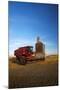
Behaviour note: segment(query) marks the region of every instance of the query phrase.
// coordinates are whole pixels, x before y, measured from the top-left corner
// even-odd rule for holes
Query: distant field
[[[46,61],[40,61],[42,60],[31,62],[29,62],[25,65],[20,65],[17,61],[16,63],[16,58],[12,57],[13,58],[9,58],[9,88],[19,88],[32,87],[47,86],[53,86],[58,85],[58,56],[56,55],[49,55],[51,56],[47,56],[45,60]]]

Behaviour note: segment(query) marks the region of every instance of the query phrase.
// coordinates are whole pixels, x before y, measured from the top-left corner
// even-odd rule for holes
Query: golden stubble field
[[[27,62],[27,64],[25,65],[20,65],[17,61],[16,63],[16,58],[12,57],[13,58],[9,58],[9,88],[18,88],[33,87],[48,86],[53,86],[58,85],[58,56],[56,55],[49,55],[51,56],[47,56],[45,60],[45,61],[38,60],[40,61]]]

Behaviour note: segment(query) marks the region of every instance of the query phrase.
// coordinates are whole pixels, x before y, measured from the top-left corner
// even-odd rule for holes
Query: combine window
[[[29,52],[33,52],[33,47],[29,47],[28,50]]]

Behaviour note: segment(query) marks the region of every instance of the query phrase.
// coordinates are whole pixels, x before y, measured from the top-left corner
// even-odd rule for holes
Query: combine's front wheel
[[[19,60],[20,64],[25,65],[27,62],[26,58],[23,56],[19,58]]]

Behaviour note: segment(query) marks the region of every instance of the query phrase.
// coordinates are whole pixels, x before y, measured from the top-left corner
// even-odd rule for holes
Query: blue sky
[[[41,41],[45,44],[45,50],[47,54],[55,54],[57,53],[58,39],[58,5],[56,4],[44,4],[36,3],[38,4],[34,3],[29,3],[19,2],[9,1],[8,18],[9,22],[8,20],[9,29],[8,27],[9,31],[9,55],[13,55],[15,49],[17,49],[19,47],[27,45],[32,45],[34,47],[35,45],[37,36],[39,36]]]

